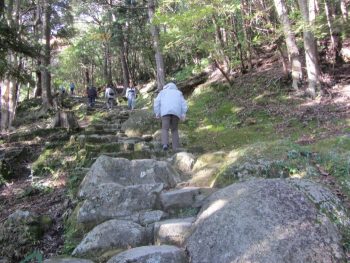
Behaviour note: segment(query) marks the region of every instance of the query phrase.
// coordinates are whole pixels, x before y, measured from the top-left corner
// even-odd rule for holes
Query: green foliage
[[[52,149],[46,149],[32,165],[32,169],[34,177],[35,176],[46,176],[53,175],[58,168],[62,166],[62,160],[59,160],[60,156],[61,156],[60,152],[56,151]]]
[[[24,198],[32,196],[41,194],[45,194],[49,193],[53,190],[51,187],[43,185],[42,183],[37,182],[33,182],[33,183],[24,189],[20,196],[22,198]]]
[[[196,74],[198,74],[203,71],[204,68],[208,66],[209,62],[207,59],[204,59],[200,61],[199,64],[191,65],[185,67],[179,71],[178,71],[175,73],[173,78],[177,81],[183,81],[187,79]]]
[[[64,244],[63,253],[66,254],[71,254],[75,248],[79,243],[83,237],[85,231],[82,225],[80,225],[77,221],[77,214],[80,208],[80,205],[78,205],[73,212],[69,217],[65,219],[64,226]]]

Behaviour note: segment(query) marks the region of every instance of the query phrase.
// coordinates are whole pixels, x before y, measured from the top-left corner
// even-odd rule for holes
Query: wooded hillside
[[[33,97],[42,97],[44,110],[56,107],[55,94],[61,86],[68,88],[69,82],[74,82],[82,95],[87,85],[103,86],[109,83],[125,86],[141,84],[154,79],[159,90],[167,80],[182,81],[210,64],[218,68],[231,85],[237,75],[248,73],[268,56],[276,55],[285,72],[286,78],[290,79],[290,87],[295,90],[301,90],[313,98],[336,80],[336,68],[349,59],[349,51],[342,48],[349,34],[348,12],[349,2],[345,0],[303,1],[268,0],[250,1],[241,0],[235,1],[220,0],[216,1],[122,1],[118,0],[98,1],[73,1],[66,0],[60,1],[40,0],[36,1],[2,0],[0,6],[1,63],[0,67],[1,93],[1,130],[10,130],[15,116],[17,102],[21,99]]]
[[[30,262],[33,257],[39,262],[107,262],[146,262],[142,256],[157,258],[162,252],[162,262],[197,263],[262,262],[350,262],[350,25],[348,15],[350,0],[183,0],[179,1],[153,0],[0,0],[0,263]],[[161,122],[154,117],[153,104],[155,97],[167,82],[174,82],[185,97],[189,108],[186,117],[179,125],[181,148],[164,152],[161,142]],[[129,109],[125,96],[127,87],[137,87],[136,109]],[[113,88],[117,96],[110,106],[106,104],[105,87]],[[97,98],[91,101],[87,92],[97,91]],[[170,261],[168,252],[179,261]]]

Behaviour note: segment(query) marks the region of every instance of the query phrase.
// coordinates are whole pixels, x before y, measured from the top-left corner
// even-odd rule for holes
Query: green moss
[[[64,244],[63,253],[66,254],[71,254],[75,248],[80,242],[85,234],[85,230],[83,226],[77,222],[77,215],[81,205],[77,205],[75,209],[71,215],[65,220],[64,225]]]
[[[73,169],[75,170],[71,170],[69,173],[67,184],[67,194],[73,199],[76,197],[79,187],[86,174],[86,170]]]
[[[42,176],[53,175],[57,169],[61,166],[62,166],[61,153],[60,151],[56,151],[53,149],[45,149],[36,161],[32,164],[32,169],[34,177],[35,176]]]

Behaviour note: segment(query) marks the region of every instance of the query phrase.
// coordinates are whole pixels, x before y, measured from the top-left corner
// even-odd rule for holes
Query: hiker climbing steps
[[[95,122],[86,127],[80,134],[71,137],[71,141],[77,143],[81,149],[94,153],[96,160],[87,172],[78,192],[78,196],[81,201],[76,217],[77,223],[83,226],[88,232],[73,252],[73,256],[97,260],[110,250],[124,250],[128,248],[157,244],[157,246],[142,249],[142,257],[151,257],[160,253],[167,259],[173,257],[185,260],[185,254],[181,245],[189,234],[194,217],[175,219],[180,209],[189,209],[192,214],[197,213],[203,199],[214,190],[209,188],[192,187],[176,189],[182,182],[181,168],[176,170],[172,165],[172,161],[165,161],[169,156],[163,152],[160,142],[153,140],[153,136],[145,134],[139,137],[128,137],[122,129],[122,124],[129,118],[129,112],[119,107],[109,112],[104,121]],[[136,152],[140,152],[143,158],[139,159],[123,158],[119,157],[129,157]],[[173,164],[177,166],[187,166],[178,160]],[[99,111],[101,106],[97,102],[94,109]],[[170,246],[158,246],[168,244],[180,246],[178,248]],[[153,157],[153,159],[144,158],[144,156]],[[115,257],[112,262],[118,262]],[[158,155],[160,159],[156,161]]]
[[[124,124],[138,114],[140,110],[130,112],[119,106],[107,113],[104,120],[100,120],[89,125],[79,134],[72,136],[71,140],[77,142],[79,149],[87,151],[92,161],[92,166],[80,170],[87,171],[77,193],[79,203],[71,217],[84,232],[73,252],[69,262],[97,262],[118,263],[135,262],[180,263],[227,262],[238,255],[244,255],[244,251],[255,251],[251,258],[257,261],[256,254],[265,262],[270,262],[270,253],[273,258],[280,258],[279,250],[294,253],[290,248],[296,246],[304,251],[293,262],[303,262],[317,251],[317,255],[321,255],[319,262],[329,262],[341,255],[340,240],[336,230],[329,231],[330,220],[324,217],[315,207],[321,207],[334,214],[334,207],[340,207],[336,197],[326,189],[312,182],[293,179],[249,179],[243,177],[250,172],[250,165],[244,165],[238,169],[237,180],[243,181],[220,190],[212,187],[210,179],[219,169],[216,163],[208,165],[203,161],[207,158],[222,159],[223,153],[219,151],[210,157],[205,155],[197,159],[196,155],[185,150],[178,152],[163,151],[158,132],[152,135],[139,133],[137,136],[125,128]],[[254,248],[255,241],[260,237],[270,239],[277,252],[260,253],[258,248]],[[286,232],[286,242],[273,243],[280,237],[279,231]],[[105,110],[103,105],[96,103],[94,111]],[[350,225],[350,220],[344,217],[343,225]],[[45,262],[64,262],[62,258],[55,261],[45,260]],[[315,224],[321,216],[323,221]],[[283,226],[283,231],[275,227]],[[331,249],[318,249],[325,246]],[[307,247],[299,245],[307,243]]]

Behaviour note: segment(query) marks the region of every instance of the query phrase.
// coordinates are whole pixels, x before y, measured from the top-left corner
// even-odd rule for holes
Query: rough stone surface
[[[189,217],[191,218],[175,219],[166,220],[155,223],[154,230],[154,238],[155,244],[160,245],[166,245],[164,244],[171,245],[182,246],[186,240],[192,232],[192,226],[195,219],[194,217]]]
[[[165,212],[160,210],[155,210],[151,211],[147,211],[143,213],[140,213],[139,220],[140,224],[145,226],[156,222],[166,218],[169,215]]]
[[[153,133],[159,126],[159,121],[154,118],[154,114],[150,111],[146,110],[134,110],[130,115],[128,119],[123,123],[121,129],[126,132],[125,133],[128,137],[139,136],[141,136],[146,133]]]
[[[98,186],[95,196],[84,201],[83,204],[79,210],[77,218],[78,223],[93,225],[100,223],[109,219],[114,219],[121,218],[125,219],[133,215],[138,212],[146,210],[154,209],[156,205],[157,197],[163,189],[163,184],[150,184],[136,185],[123,187],[118,184],[106,183]]]
[[[107,143],[116,142],[118,141],[118,137],[114,135],[106,135],[93,134],[89,135],[79,135],[77,139],[77,140],[80,144],[89,143]]]
[[[185,263],[190,262],[186,258],[185,252],[177,247],[164,245],[162,246],[148,246],[135,248],[121,253],[111,258],[107,263],[165,263]]]
[[[172,163],[174,167],[184,173],[190,173],[194,165],[195,161],[195,157],[193,154],[185,152],[178,152],[180,153],[176,153],[172,158]]]
[[[301,191],[307,195],[307,197],[311,199],[314,204],[322,211],[328,215],[340,227],[350,229],[350,219],[345,208],[343,206],[341,202],[330,190],[326,188],[321,186],[320,184],[316,184],[311,181],[307,180],[302,180],[294,179],[289,181]]]
[[[146,184],[163,183],[165,187],[174,187],[180,180],[177,172],[165,161],[158,161],[150,159],[136,160],[130,160],[122,158],[114,158],[102,155],[94,163],[85,177],[80,187],[79,196],[82,197],[93,197],[99,185],[107,183],[116,183],[124,186],[140,184]]]
[[[191,179],[188,183],[192,186],[202,187],[207,186],[212,186],[216,176],[220,170],[221,166],[220,164],[215,164],[213,165],[204,167],[199,170],[196,170],[193,174]]]
[[[168,209],[181,208],[192,207],[196,200],[196,196],[200,194],[200,188],[196,187],[186,187],[181,189],[168,191],[169,192],[162,192],[160,195],[160,200],[162,208],[166,211],[170,210]]]
[[[344,255],[338,230],[328,218],[319,212],[309,198],[286,180],[280,179],[266,179],[264,180],[254,180],[235,184],[225,188],[211,195],[202,209],[195,223],[195,229],[192,235],[188,238],[187,249],[192,263],[205,263],[218,262],[222,263],[235,262],[264,262],[268,263],[287,262],[344,262]]]
[[[135,223],[127,221],[113,219],[105,222],[97,226],[89,232],[78,246],[73,250],[72,256],[81,257],[92,259],[96,259],[109,251],[115,250],[122,251],[128,248],[133,247],[141,246],[147,244],[145,229],[141,226]]]
[[[94,263],[94,262],[90,260],[75,258],[71,258],[72,257],[68,258],[57,258],[47,259],[42,262],[44,263]]]

